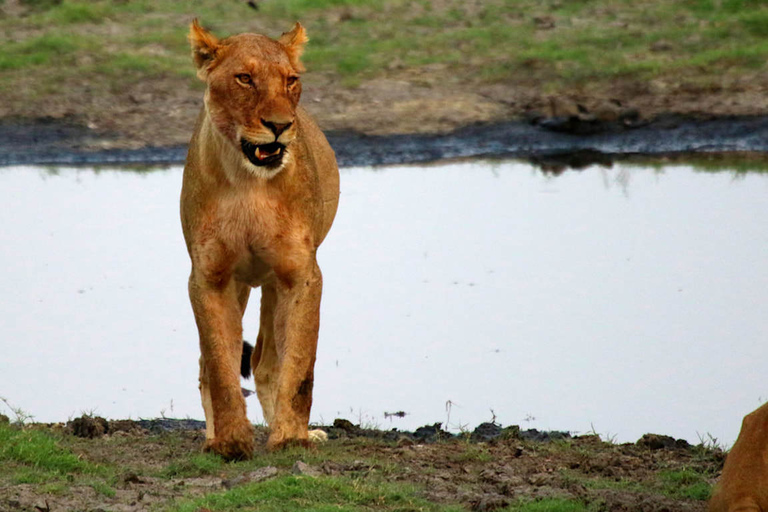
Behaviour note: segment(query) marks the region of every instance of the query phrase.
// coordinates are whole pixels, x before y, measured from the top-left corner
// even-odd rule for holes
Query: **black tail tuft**
[[[243,347],[241,363],[241,374],[243,378],[249,378],[251,375],[251,357],[253,350],[253,346],[244,340],[243,341]]]

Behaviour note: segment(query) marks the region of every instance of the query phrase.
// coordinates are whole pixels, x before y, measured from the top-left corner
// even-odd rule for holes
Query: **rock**
[[[252,472],[234,477],[230,479],[226,479],[222,481],[222,486],[228,489],[241,484],[255,482],[260,482],[276,476],[278,473],[278,468],[271,466],[266,466]]]
[[[343,430],[349,433],[355,433],[360,430],[360,429],[349,421],[349,420],[338,418],[334,420],[333,427],[338,429]]]
[[[547,117],[558,118],[565,118],[578,117],[580,112],[578,104],[574,101],[568,98],[561,96],[551,96],[549,99],[549,112],[547,112]]]
[[[123,482],[126,483],[142,484],[147,483],[139,477],[137,473],[133,472],[127,472],[123,477]]]
[[[502,430],[501,426],[494,423],[485,422],[480,424],[471,434],[471,440],[478,442],[486,442],[494,440],[502,434]]]
[[[546,442],[554,440],[559,440],[570,439],[571,437],[570,432],[553,431],[539,431],[536,429],[530,429],[525,431],[520,431],[520,438],[529,441]]]
[[[592,110],[594,116],[598,121],[605,122],[617,122],[621,117],[622,113],[622,109],[620,105],[613,101],[600,101]]]
[[[471,501],[471,511],[489,511],[501,509],[509,506],[510,502],[507,498],[498,494],[484,494],[476,500]]]
[[[317,469],[310,466],[302,461],[296,461],[291,470],[292,474],[297,475],[307,476],[314,477],[320,476],[320,471]]]
[[[107,420],[101,417],[95,416],[84,415],[69,422],[68,422],[67,426],[75,436],[90,439],[102,436],[108,432],[109,428]]]
[[[440,422],[431,425],[424,426],[417,428],[413,435],[416,441],[421,442],[433,442],[439,440],[453,438],[452,434],[442,429],[442,423]]]
[[[635,443],[639,446],[646,447],[651,450],[670,449],[676,448],[676,442],[674,438],[666,435],[650,434],[645,434]]]

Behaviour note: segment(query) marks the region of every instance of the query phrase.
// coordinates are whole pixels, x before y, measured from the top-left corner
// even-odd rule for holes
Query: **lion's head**
[[[281,169],[290,153],[290,145],[296,135],[296,110],[301,92],[300,73],[305,71],[299,59],[308,40],[304,28],[299,24],[276,40],[258,34],[241,34],[220,40],[204,29],[194,19],[189,36],[198,77],[207,84],[205,99],[208,114],[220,134],[241,154],[245,165],[258,175],[272,175]]]

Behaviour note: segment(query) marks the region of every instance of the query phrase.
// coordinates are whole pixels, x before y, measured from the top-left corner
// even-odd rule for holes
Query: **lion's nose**
[[[286,130],[292,125],[292,122],[284,123],[278,123],[272,122],[262,119],[261,120],[262,124],[275,134],[276,137],[278,137]]]

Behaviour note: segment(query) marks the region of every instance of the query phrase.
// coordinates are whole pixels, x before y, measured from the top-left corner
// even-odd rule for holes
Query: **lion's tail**
[[[243,341],[243,346],[241,362],[241,369],[240,369],[242,377],[248,379],[251,375],[251,358],[253,350],[253,346],[244,340]]]

